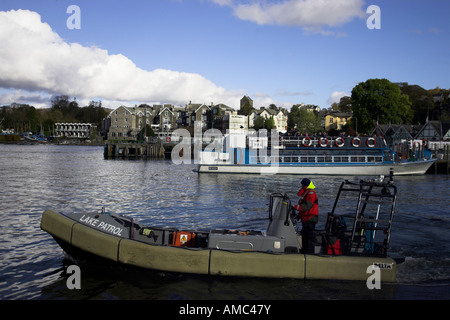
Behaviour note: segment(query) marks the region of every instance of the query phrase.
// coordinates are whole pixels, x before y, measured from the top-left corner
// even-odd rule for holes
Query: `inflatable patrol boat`
[[[324,230],[317,230],[314,245],[314,253],[308,254],[301,253],[301,236],[297,233],[290,199],[284,194],[271,194],[270,199],[268,221],[267,231],[212,230],[206,232],[154,226],[143,226],[131,218],[102,211],[98,213],[63,213],[47,210],[42,215],[41,228],[50,234],[65,251],[71,255],[86,253],[122,264],[163,271],[172,272],[227,276],[312,279],[365,280],[371,275],[370,270],[379,272],[381,282],[396,282],[396,261],[388,256],[389,241],[397,194],[396,188],[391,180],[386,182],[364,181],[357,183],[345,181],[341,184],[332,209],[328,214]]]

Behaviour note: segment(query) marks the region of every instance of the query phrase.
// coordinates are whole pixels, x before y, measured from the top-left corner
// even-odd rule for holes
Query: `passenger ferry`
[[[392,170],[395,175],[407,175],[424,174],[437,159],[431,159],[431,152],[425,150],[421,152],[415,150],[412,158],[408,159],[402,159],[391,149],[387,145],[383,138],[375,137],[337,137],[333,138],[319,137],[282,137],[270,140],[264,137],[246,137],[242,136],[237,143],[235,138],[224,142],[225,147],[221,150],[215,149],[205,150],[200,153],[198,171],[200,173],[232,173],[255,174],[296,174],[319,175],[367,175],[371,176],[388,175]]]

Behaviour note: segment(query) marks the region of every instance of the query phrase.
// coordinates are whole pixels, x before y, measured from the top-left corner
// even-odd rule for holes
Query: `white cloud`
[[[323,27],[337,27],[349,22],[355,18],[365,18],[365,13],[362,7],[364,3],[363,0],[293,0],[271,1],[213,0],[212,1],[222,6],[226,5],[232,7],[235,15],[240,19],[250,21],[262,25],[282,25],[299,26],[308,32],[317,32],[326,35],[334,34],[334,32],[323,30]],[[339,36],[343,36],[340,32]]]
[[[160,69],[149,71],[139,68],[128,58],[120,54],[112,55],[106,50],[94,47],[83,46],[77,43],[67,43],[46,23],[42,22],[39,13],[26,10],[0,12],[0,88],[22,90],[29,93],[38,92],[44,92],[50,95],[57,94],[64,94],[81,99],[100,99],[108,101],[138,101],[171,103],[183,105],[189,100],[200,103],[224,103],[232,107],[238,107],[242,92],[227,90],[213,83],[199,74]]]
[[[337,103],[339,103],[340,99],[345,96],[350,96],[350,95],[343,91],[334,91],[330,96],[327,101],[327,104],[331,105],[332,104],[336,102]]]
[[[49,107],[48,103],[50,99],[48,95],[44,93],[34,92],[33,93],[21,90],[12,90],[10,91],[0,92],[0,105],[9,105],[15,102],[15,103],[28,104],[38,108],[45,107]]]

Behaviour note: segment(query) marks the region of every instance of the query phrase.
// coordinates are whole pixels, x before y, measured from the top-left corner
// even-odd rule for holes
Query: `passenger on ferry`
[[[298,204],[299,205],[294,206],[297,211],[298,209],[298,217],[302,223],[302,253],[313,253],[313,245],[314,233],[315,227],[318,221],[318,216],[319,212],[318,207],[318,198],[315,191],[315,187],[313,183],[308,179],[304,178],[301,182],[302,187],[297,194],[300,198]]]

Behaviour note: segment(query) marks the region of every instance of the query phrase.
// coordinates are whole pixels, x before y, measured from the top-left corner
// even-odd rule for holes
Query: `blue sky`
[[[15,102],[29,103],[39,107],[50,106],[49,98],[56,94],[68,94],[83,102],[99,98],[108,107],[145,102],[184,105],[190,101],[194,103],[223,103],[238,109],[240,98],[245,94],[253,98],[256,107],[267,106],[271,103],[288,108],[297,103],[310,103],[325,108],[342,96],[350,93],[354,85],[372,78],[386,78],[393,82],[406,82],[430,89],[437,87],[450,89],[450,25],[449,20],[450,0],[396,0],[384,1],[344,0],[281,0],[275,1],[229,0],[102,0],[80,1],[50,0],[46,1],[2,0],[0,4],[0,43],[4,44],[0,51],[0,105]],[[370,5],[377,5],[381,10],[380,21],[382,29],[369,30],[365,21],[371,16],[365,12]],[[80,9],[80,29],[69,29],[66,22],[72,15],[66,12],[69,5],[77,5]]]

